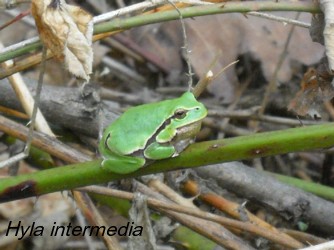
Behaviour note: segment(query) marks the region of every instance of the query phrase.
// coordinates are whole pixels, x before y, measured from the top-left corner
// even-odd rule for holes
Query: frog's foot
[[[101,166],[104,169],[110,172],[112,172],[118,174],[127,174],[135,171],[145,165],[145,159],[137,157],[123,156],[119,156],[116,158],[108,158],[103,160]]]
[[[172,146],[170,146],[162,145],[156,142],[154,142],[148,146],[145,150],[144,153],[145,157],[151,159],[156,160],[169,158],[173,156],[175,152],[175,148]]]

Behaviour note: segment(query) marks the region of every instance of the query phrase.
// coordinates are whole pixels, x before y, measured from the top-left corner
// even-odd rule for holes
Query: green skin
[[[200,127],[201,120],[207,115],[207,111],[204,105],[196,100],[195,96],[190,92],[186,92],[181,97],[169,100],[153,103],[146,104],[130,108],[111,124],[107,127],[99,144],[99,150],[103,158],[102,167],[108,171],[120,174],[127,174],[135,171],[147,164],[147,159],[152,160],[157,160],[169,158],[175,156],[187,146],[194,138]]]

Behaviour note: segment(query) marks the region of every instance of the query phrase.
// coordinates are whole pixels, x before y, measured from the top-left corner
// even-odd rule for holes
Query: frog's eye
[[[178,119],[183,119],[186,115],[186,110],[179,109],[181,110],[176,110],[174,114],[175,118]]]

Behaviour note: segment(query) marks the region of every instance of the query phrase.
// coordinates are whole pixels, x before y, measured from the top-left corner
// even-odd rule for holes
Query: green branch
[[[107,172],[100,168],[100,160],[65,166],[10,178],[1,180],[0,183],[0,202],[3,202],[33,196],[37,196],[52,192],[71,189],[88,185],[103,183],[120,179],[136,177],[144,175],[174,170],[182,168],[190,168],[224,162],[249,159],[287,153],[291,152],[304,151],[332,147],[334,144],[334,123],[326,124],[268,132],[226,139],[197,143],[190,146],[177,157],[165,160],[158,161],[131,174],[125,175],[119,175]]]
[[[307,192],[309,192],[329,200],[334,201],[334,188],[326,186],[316,183],[299,179],[292,177],[277,174],[273,174],[273,176],[277,179],[282,182],[299,188]]]
[[[319,6],[313,3],[295,2],[274,2],[270,1],[258,2],[250,1],[248,2],[231,2],[220,4],[216,4],[204,6],[198,6],[179,9],[184,19],[185,18],[192,18],[197,16],[201,16],[217,14],[232,13],[236,12],[239,13],[245,13],[251,11],[294,11],[314,13],[320,12]],[[111,21],[100,24],[94,25],[94,34],[123,30],[145,25],[179,19],[179,13],[175,10],[168,10],[170,11],[159,12],[151,14],[141,15],[125,18],[116,18]],[[37,42],[17,49],[0,54],[0,63],[13,58],[23,55],[40,47],[42,43]]]
[[[184,18],[192,18],[194,17],[218,14],[235,13],[246,13],[252,11],[292,11],[316,13],[321,11],[318,5],[312,3],[290,2],[257,2],[252,1],[248,2],[232,2],[202,6],[197,6],[178,9]],[[155,23],[170,21],[179,19],[179,13],[175,10],[168,11],[160,12],[146,15],[140,15],[123,19],[119,18],[112,21],[97,25],[94,31],[98,33],[101,33],[119,30],[123,30]]]

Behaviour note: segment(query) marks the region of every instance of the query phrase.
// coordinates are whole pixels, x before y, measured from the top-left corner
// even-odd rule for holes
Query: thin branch
[[[6,13],[12,16],[14,16],[14,18],[13,18],[4,24],[3,23],[0,27],[0,31],[14,23],[20,20],[24,20],[27,23],[33,27],[35,26],[35,25],[34,21],[30,18],[23,18],[30,14],[30,10],[25,10],[27,11],[20,12],[16,10],[7,10]]]
[[[31,93],[21,75],[21,74],[17,73],[12,75],[8,77],[8,79],[18,98],[19,99],[22,106],[25,111],[31,118],[32,119],[34,108],[34,98],[33,98]],[[36,126],[37,130],[45,133],[52,136],[53,134],[45,119],[42,114],[40,110],[38,110],[37,115],[37,121]],[[11,68],[14,63],[11,59],[2,64],[4,65],[3,66],[4,70]],[[2,45],[0,42],[0,47],[2,47]],[[42,68],[43,70],[43,65]]]
[[[175,9],[178,12],[179,16],[180,24],[181,22],[183,41],[183,46],[182,48],[184,52],[184,57],[187,65],[188,71],[188,91],[190,91],[193,87],[193,77],[194,73],[193,73],[189,55],[191,52],[189,49],[188,41],[187,36],[186,29],[183,16],[180,10],[179,9],[172,1],[168,0],[167,0],[169,4],[171,4]]]
[[[330,201],[317,197],[317,196],[299,189],[294,185],[286,185],[288,182],[283,183],[268,173],[251,168],[239,162],[226,163],[202,167],[195,170],[198,178],[206,180],[215,180],[215,184],[222,189],[226,189],[243,198],[253,200],[257,203],[260,203],[273,209],[285,219],[291,221],[302,221],[309,224],[310,228],[317,229],[322,232],[331,234],[334,229],[334,222],[333,215],[334,204]],[[305,190],[308,184],[314,185],[313,188],[318,185],[314,183],[298,180],[306,186],[299,185]],[[334,189],[327,187],[328,191],[332,190],[332,198]]]
[[[291,244],[301,244],[301,242],[295,239],[284,232],[279,230],[275,227],[248,211],[244,206],[237,203],[229,200],[220,195],[217,194],[212,191],[208,191],[206,187],[202,191],[200,185],[194,181],[188,180],[182,186],[182,190],[189,194],[193,196],[197,196],[203,201],[230,216],[233,218],[243,221],[247,221],[251,223],[260,227],[266,228],[268,231],[272,231],[273,234],[278,233],[283,236],[284,236],[287,241],[291,242]]]
[[[93,19],[93,23],[96,24],[100,23],[105,22],[114,18],[126,15],[143,10],[154,7],[156,7],[166,2],[166,0],[156,0],[152,1],[147,1],[141,2],[137,4],[132,5],[116,10],[99,15],[94,17]],[[13,51],[31,44],[35,43],[39,41],[39,37],[37,36],[32,38],[31,38],[13,45],[11,45],[5,48],[0,50],[0,53],[5,53]],[[194,5],[207,5],[212,4],[199,1],[185,0],[184,2],[187,3]],[[182,2],[184,1],[177,1],[169,0],[172,2]]]
[[[237,61],[234,61],[230,63],[221,69],[218,73],[213,76],[213,80],[215,79],[226,71],[227,69],[236,64],[240,61],[239,60],[235,60]]]
[[[302,242],[315,245],[327,242],[327,240],[323,238],[316,236],[310,233],[302,232],[297,230],[282,228],[279,229],[279,230],[285,233]]]
[[[276,90],[277,84],[277,78],[279,71],[280,70],[287,55],[288,51],[288,47],[295,29],[295,26],[291,26],[291,28],[286,39],[283,50],[279,59],[272,77],[268,85],[264,94],[263,100],[261,104],[261,106],[259,110],[259,115],[263,115],[270,98],[271,93],[272,93]],[[299,11],[296,15],[296,19],[298,19],[300,15]]]
[[[295,248],[299,248],[303,245],[297,242],[287,241],[285,234],[278,232],[274,234],[270,231],[261,227],[255,225],[251,223],[239,221],[223,217],[207,212],[205,212],[196,208],[169,203],[152,198],[148,198],[147,201],[148,205],[152,207],[157,209],[170,210],[177,212],[182,213],[204,219],[210,221],[218,223],[224,226],[230,227],[251,233],[268,239],[272,241],[280,244],[284,246]],[[133,194],[125,191],[115,190],[103,187],[95,186],[90,186],[88,187],[80,188],[79,191],[93,192],[99,194],[108,195],[119,198],[130,200],[132,200],[134,196]]]
[[[271,2],[267,1],[261,2],[247,1],[245,2],[230,2],[222,4],[210,4],[203,6],[196,6],[179,9],[184,19],[185,18],[190,18],[198,16],[237,12],[240,13],[246,13],[252,11],[295,11],[316,13],[321,10],[317,4],[309,2]],[[96,34],[127,29],[144,25],[161,22],[179,19],[179,14],[174,10],[170,10],[168,11],[154,13],[146,15],[133,16],[125,19],[120,19],[116,18],[103,24],[95,25],[94,30]],[[39,40],[37,38],[33,38],[29,42],[25,41],[21,43],[10,46],[0,51],[0,62],[2,62],[15,57],[26,53],[40,46],[40,44],[35,42]],[[99,23],[106,20],[136,11],[155,6],[159,3],[164,2],[159,0],[154,2],[146,1],[145,0],[144,5],[134,5],[128,6],[126,10],[122,9],[101,15],[94,18],[94,22]],[[200,3],[197,0],[194,4]],[[36,43],[31,44],[32,41]]]
[[[2,113],[6,115],[11,116],[22,119],[27,119],[30,117],[24,113],[22,113],[13,109],[8,108],[3,106],[0,106],[0,113]]]
[[[27,157],[29,153],[31,145],[33,132],[35,125],[36,124],[39,131],[41,131],[49,135],[54,136],[49,126],[41,112],[38,108],[40,92],[42,87],[45,65],[46,49],[43,48],[43,52],[44,60],[42,60],[42,66],[40,74],[40,78],[38,84],[35,97],[35,101],[32,97],[29,91],[20,74],[15,74],[9,77],[11,83],[24,108],[30,117],[31,117],[28,137],[24,151],[4,161],[0,162],[0,168],[8,166],[21,160]],[[14,63],[10,60],[4,63],[5,68]],[[0,42],[0,48],[2,45]],[[37,123],[35,122],[37,118]]]
[[[35,125],[40,101],[40,97],[43,84],[45,70],[46,62],[47,49],[44,45],[43,47],[42,54],[42,63],[40,71],[39,76],[37,87],[35,95],[35,99],[31,116],[31,119],[29,127],[29,132],[26,144],[24,151],[25,154],[28,155],[30,150],[33,137],[33,132]],[[46,133],[51,136],[55,136],[54,135],[49,127],[50,126],[47,126],[48,130],[50,130]]]
[[[210,69],[205,75],[205,76],[200,79],[193,89],[192,92],[196,98],[201,94],[212,81],[213,79],[213,73]]]
[[[300,126],[300,122],[299,120],[290,118],[274,116],[266,115],[260,115],[256,114],[257,107],[256,109],[242,110],[234,110],[234,111],[209,108],[209,116],[220,117],[224,117],[233,119],[248,120],[256,120],[269,123],[280,124],[290,126]],[[322,123],[317,121],[311,120],[302,120],[303,124],[306,125],[314,125]]]
[[[92,160],[92,158],[84,154],[79,151],[72,148],[53,137],[34,131],[33,136],[32,145],[39,148],[60,159],[69,163],[74,163]],[[28,136],[29,130],[28,128],[22,125],[0,115],[0,130],[10,135],[23,141],[26,141]]]
[[[74,190],[73,195],[78,207],[81,211],[90,224],[90,225],[99,226],[106,226],[106,228],[108,224],[105,219],[101,214],[87,193],[79,192],[81,191]],[[118,250],[122,250],[123,249],[120,245],[119,240],[115,237],[110,237],[107,235],[98,230],[99,237],[104,241],[108,249]]]
[[[214,222],[212,222],[198,218],[198,216],[194,216],[183,214],[178,213],[168,209],[162,208],[157,208],[158,211],[163,213],[171,219],[180,223],[194,231],[213,241],[222,246],[226,247],[227,249],[250,250],[256,250],[252,247],[242,239],[220,225]],[[147,196],[167,203],[173,205],[173,202],[171,201],[163,195],[159,193],[145,185],[139,182],[136,182],[136,191],[143,194]]]
[[[289,18],[282,17],[266,13],[259,12],[255,11],[251,11],[247,13],[247,15],[251,15],[253,16],[260,17],[275,21],[281,22],[284,24],[289,24],[305,28],[310,28],[312,24]]]

